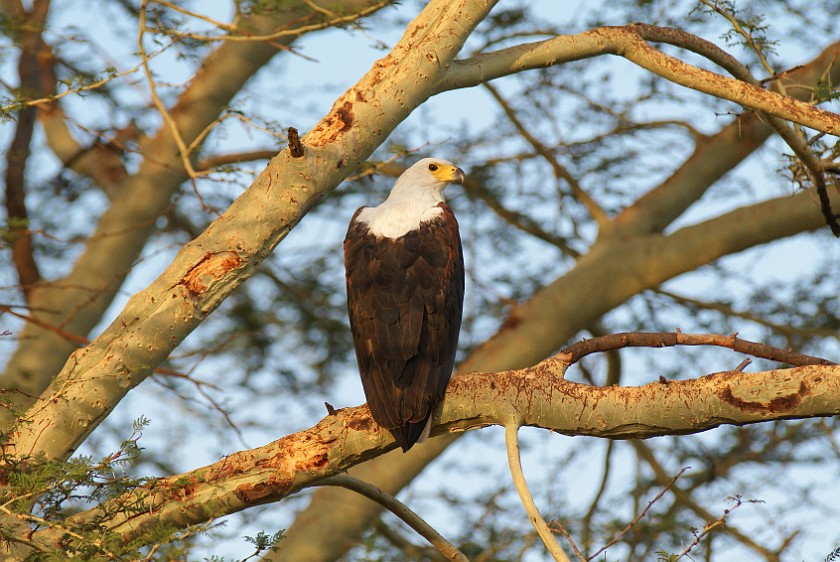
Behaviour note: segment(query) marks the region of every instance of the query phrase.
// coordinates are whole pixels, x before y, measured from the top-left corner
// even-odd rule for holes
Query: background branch
[[[396,498],[376,487],[355,478],[345,475],[335,475],[313,483],[312,486],[338,486],[354,491],[383,506],[413,529],[435,547],[449,560],[456,562],[469,562],[462,552],[407,506]]]

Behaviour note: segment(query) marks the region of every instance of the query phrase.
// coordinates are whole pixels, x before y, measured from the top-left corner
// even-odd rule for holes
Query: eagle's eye
[[[438,170],[438,165],[433,163],[428,165],[428,169],[433,172]]]

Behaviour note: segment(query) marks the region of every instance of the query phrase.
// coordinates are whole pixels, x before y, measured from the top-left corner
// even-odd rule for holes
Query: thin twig
[[[587,562],[587,560],[577,546],[571,535],[560,522],[556,520],[551,520],[548,524],[549,529],[558,531],[565,537],[571,546],[575,554],[581,562]]]
[[[593,499],[587,512],[584,516],[581,523],[583,538],[583,545],[584,549],[589,550],[591,543],[590,538],[591,532],[592,520],[598,508],[601,499],[606,490],[611,472],[611,465],[612,453],[614,449],[615,441],[611,440],[607,440],[606,448],[603,465],[603,473],[600,485]],[[550,521],[549,526],[552,526]]]
[[[451,561],[460,562],[469,562],[468,558],[457,548],[408,507],[396,498],[373,485],[347,475],[336,475],[313,482],[307,486],[336,486],[345,488],[356,492],[383,506],[426,539]]]
[[[164,0],[151,0],[155,3],[168,8],[172,10],[194,18],[199,19],[226,31],[235,31],[236,26],[211,18],[203,14],[189,10],[178,5]]]
[[[646,332],[619,333],[580,341],[562,350],[557,356],[573,365],[588,354],[629,347],[671,347],[680,345],[693,346],[708,345],[728,348],[734,351],[795,366],[810,365],[832,365],[836,363],[824,359],[738,338],[737,333],[727,336],[716,334],[687,334],[678,331],[674,332]]]
[[[145,49],[144,36],[147,30],[146,23],[146,12],[149,0],[143,0],[138,15],[138,35],[137,42],[144,73],[148,82],[150,95],[155,106],[169,129],[180,155],[184,169],[192,183],[193,189],[203,209],[210,210],[204,202],[195,184],[195,179],[198,175],[192,165],[190,158],[192,150],[186,144],[177,125],[158,95],[154,78],[148,63],[149,59]]]
[[[646,514],[655,503],[661,499],[689,467],[683,467],[671,480],[653,499],[649,501],[645,508],[639,512],[633,520],[617,535],[611,539],[603,547],[586,559],[591,561],[615,544],[635,526]]]
[[[392,3],[394,0],[385,0],[350,15],[337,17],[321,23],[303,26],[292,29],[285,29],[263,35],[251,35],[247,34],[237,35],[231,34],[215,36],[179,31],[172,29],[154,29],[158,33],[165,34],[184,39],[191,39],[201,41],[222,41],[243,42],[247,41],[270,42],[280,38],[299,35],[328,28],[352,23]]]
[[[521,464],[520,451],[518,436],[518,431],[521,424],[517,421],[512,421],[505,424],[505,438],[510,469],[513,481],[529,519],[553,558],[557,562],[571,562],[558,543],[535,504],[525,480]]]
[[[564,180],[569,186],[573,196],[585,206],[592,217],[602,229],[611,220],[604,210],[580,185],[571,172],[559,163],[552,150],[537,139],[518,118],[515,112],[497,89],[489,83],[482,84],[500,106],[509,120],[526,142],[530,144],[538,154],[546,160],[551,167],[556,178]]]
[[[722,515],[716,520],[707,522],[701,531],[695,531],[695,539],[680,552],[676,556],[673,560],[678,560],[689,553],[695,546],[697,546],[704,537],[719,528],[725,528],[725,520],[733,511],[743,505],[743,500],[738,497],[730,498],[737,503],[731,508],[725,509]]]

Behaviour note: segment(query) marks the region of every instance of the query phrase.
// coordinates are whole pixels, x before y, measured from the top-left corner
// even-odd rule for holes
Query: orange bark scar
[[[237,487],[234,492],[235,496],[241,501],[248,504],[259,503],[286,496],[292,488],[292,480],[274,475],[270,475],[266,481],[259,482],[251,484],[243,484]]]
[[[792,394],[775,398],[768,402],[762,402],[745,400],[739,397],[734,396],[730,387],[726,387],[723,391],[719,393],[719,397],[726,403],[735,408],[744,412],[774,414],[786,412],[793,410],[800,404],[803,398],[810,394],[810,389],[806,382],[802,381],[797,392]]]
[[[324,146],[334,141],[342,133],[351,129],[355,120],[355,115],[353,109],[353,105],[349,100],[342,103],[337,102],[333,109],[308,136],[308,144],[315,146]]]
[[[237,253],[228,251],[215,253],[208,253],[184,275],[182,283],[194,294],[198,295],[203,293],[216,281],[241,264],[241,259]]]

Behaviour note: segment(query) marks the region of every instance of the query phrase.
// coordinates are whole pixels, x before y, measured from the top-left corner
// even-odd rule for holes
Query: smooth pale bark
[[[600,27],[574,35],[558,36],[544,41],[520,45],[492,53],[481,54],[464,61],[459,61],[448,79],[440,84],[440,91],[476,85],[510,73],[608,54],[621,56],[645,69],[670,81],[701,92],[737,103],[748,109],[764,111],[789,121],[840,137],[840,115],[819,108],[799,100],[687,64],[652,47],[642,36],[642,31],[631,25],[618,27]]]
[[[472,30],[484,17],[492,4],[476,0],[446,1],[433,0],[411,24],[390,54],[376,63],[371,71],[337,100],[329,114],[301,139],[305,147],[305,157],[292,158],[288,149],[273,159],[250,187],[205,232],[183,247],[166,271],[147,288],[133,296],[117,319],[93,342],[72,354],[64,369],[26,415],[27,423],[19,425],[10,444],[16,455],[24,456],[39,452],[51,459],[66,459],[130,389],[140,383],[233,290],[242,283],[317,201],[334,187],[376,149],[399,122],[429,97]]]
[[[156,219],[171,205],[171,198],[187,178],[171,130],[164,125],[154,136],[139,139],[139,152],[145,159],[137,173],[123,179],[119,185],[102,185],[112,194],[110,206],[103,214],[71,272],[61,279],[43,282],[33,289],[29,303],[34,317],[63,331],[83,337],[98,323],[139,256],[154,228]],[[189,143],[214,121],[237,93],[279,51],[277,46],[264,42],[224,42],[208,56],[170,113],[183,139]],[[27,322],[19,336],[19,344],[0,379],[0,387],[23,392],[7,395],[14,409],[23,410],[46,388],[79,345],[54,332]],[[267,32],[313,12],[312,8],[301,4],[301,8],[272,15],[245,18],[240,24],[257,32]],[[49,139],[59,152],[59,156],[69,157],[74,147],[65,126],[54,121],[62,119],[57,109],[52,108],[42,120]],[[373,4],[372,0],[349,0],[335,4],[343,10],[357,10]],[[7,427],[11,420],[8,410],[0,409],[0,427]],[[276,39],[277,44],[290,44],[294,37]]]
[[[639,387],[595,387],[563,380],[566,363],[558,356],[526,369],[493,373],[473,373],[453,379],[441,409],[433,417],[432,436],[505,424],[515,418],[527,426],[540,427],[566,435],[624,439],[642,439],[656,436],[698,433],[724,425],[741,425],[785,419],[840,415],[840,365],[813,365],[754,373],[724,372],[689,380],[655,382]],[[336,411],[308,430],[293,434],[259,448],[237,452],[213,464],[183,474],[159,479],[115,501],[119,504],[143,505],[143,509],[125,512],[105,525],[128,541],[160,524],[183,528],[256,505],[282,499],[302,489],[394,448],[393,437],[373,422],[366,405]],[[63,537],[61,531],[47,530],[33,534],[32,540],[51,546]],[[96,509],[71,516],[69,524],[84,524],[102,514]]]

